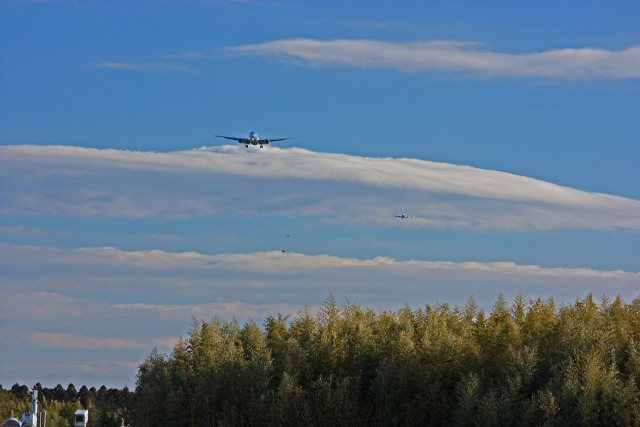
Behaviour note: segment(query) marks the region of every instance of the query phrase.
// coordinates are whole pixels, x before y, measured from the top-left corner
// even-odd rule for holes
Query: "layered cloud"
[[[147,274],[165,275],[167,271],[219,271],[251,273],[286,273],[306,271],[310,272],[345,269],[367,269],[385,271],[393,274],[421,276],[438,273],[447,274],[451,273],[462,274],[470,273],[475,276],[480,273],[505,276],[560,278],[571,277],[639,281],[640,273],[629,273],[619,270],[603,271],[586,268],[545,268],[533,265],[520,265],[510,262],[471,262],[425,261],[416,260],[400,261],[387,257],[377,257],[370,259],[347,258],[329,255],[310,255],[277,251],[207,255],[196,252],[169,252],[161,250],[126,251],[111,247],[66,249],[62,248],[4,244],[0,243],[0,253],[2,257],[0,264],[6,273],[21,268],[23,274],[28,274],[29,267],[35,264],[52,272],[62,265],[99,273],[104,266],[105,271],[125,271],[129,272],[133,269],[142,269]],[[117,273],[109,273],[113,276]]]
[[[560,302],[570,303],[574,297],[589,293],[612,296],[619,295],[628,300],[637,297],[640,286],[640,272],[606,271],[587,268],[547,268],[536,265],[520,265],[510,262],[461,262],[416,260],[402,261],[386,257],[362,259],[274,251],[209,255],[194,252],[126,251],[114,248],[85,248],[69,249],[0,244],[0,269],[3,273],[3,289],[0,300],[1,323],[15,332],[23,329],[20,340],[41,347],[91,349],[139,349],[161,344],[185,331],[192,316],[207,319],[217,316],[224,319],[259,319],[277,312],[293,315],[306,304],[320,304],[329,293],[379,309],[395,308],[408,301],[421,306],[439,300],[461,305],[472,294],[487,310],[500,292],[511,297],[520,291],[531,297],[554,297]],[[20,320],[25,308],[30,306],[28,319]]]
[[[109,301],[108,311],[113,318],[143,312],[170,318],[183,316],[187,313],[216,313],[224,317],[235,315],[252,317],[302,304],[318,302],[314,296],[338,292],[351,296],[364,296],[372,305],[383,306],[390,297],[384,289],[393,284],[395,292],[405,298],[435,291],[444,293],[438,297],[460,298],[459,294],[446,289],[445,284],[466,287],[465,296],[486,292],[485,284],[491,288],[488,302],[501,291],[528,290],[528,294],[547,293],[561,298],[589,292],[604,294],[614,291],[628,298],[636,296],[640,283],[640,273],[617,270],[604,271],[587,268],[547,268],[536,265],[520,265],[510,262],[459,262],[414,260],[402,261],[386,257],[367,259],[346,258],[328,255],[310,255],[277,251],[210,255],[193,252],[139,251],[125,251],[114,248],[87,248],[69,249],[0,244],[1,266],[7,285],[3,299],[6,304],[15,307],[22,307],[27,303],[16,295],[26,295],[40,306],[49,305],[57,318],[63,311],[70,320],[88,312],[108,314],[100,308],[102,301]],[[35,310],[32,315],[46,319],[47,313]],[[75,305],[70,295],[80,296],[83,302]],[[296,296],[288,293],[292,287],[296,289]],[[8,305],[4,314],[12,312]],[[59,309],[68,305],[68,311]]]
[[[438,229],[522,231],[559,229],[640,230],[640,201],[620,197],[577,190],[522,176],[464,166],[403,158],[371,158],[330,153],[319,153],[297,148],[284,149],[269,147],[261,150],[232,146],[212,147],[186,151],[163,153],[97,149],[66,146],[22,146],[1,146],[3,189],[2,213],[97,218],[123,218],[136,219],[216,217],[252,218],[256,216],[321,219],[330,223],[349,223],[364,226],[406,226]],[[414,217],[409,221],[399,221],[393,218],[399,208]]]
[[[26,338],[37,347],[61,347],[69,349],[95,349],[112,348],[120,349],[129,348],[149,348],[150,343],[137,340],[133,340],[121,338],[103,338],[92,336],[87,336],[75,334],[43,332],[35,332]]]
[[[436,71],[472,74],[482,76],[569,79],[599,78],[604,79],[640,79],[640,44],[618,51],[588,47],[555,49],[541,52],[523,53],[501,53],[484,49],[479,43],[462,41],[426,41],[406,43],[396,43],[374,40],[343,39],[333,40],[322,40],[298,38],[232,47],[231,51],[238,54],[255,55],[314,66],[340,66],[366,68],[390,68],[405,71]]]
[[[3,367],[7,370],[24,371],[37,371],[36,378],[40,375],[44,377],[54,374],[61,378],[69,378],[74,374],[109,373],[118,372],[124,369],[131,372],[134,376],[138,365],[136,362],[117,360],[94,360],[90,361],[84,361],[60,363],[28,364],[20,364]],[[73,381],[77,384],[84,384],[83,382]]]

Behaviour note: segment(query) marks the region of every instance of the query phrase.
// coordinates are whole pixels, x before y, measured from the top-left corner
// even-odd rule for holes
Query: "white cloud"
[[[42,332],[34,332],[26,338],[29,342],[38,347],[42,347],[76,349],[106,349],[141,348],[145,349],[149,347],[149,342],[144,342],[137,340],[133,340],[122,338],[87,336],[77,334]]]
[[[374,158],[315,152],[298,148],[283,149],[274,147],[256,150],[235,146],[224,146],[169,153],[142,152],[62,146],[22,146],[0,146],[5,180],[1,212],[6,214],[61,215],[88,218],[134,218],[252,217],[257,216],[322,218],[329,222],[344,222],[366,226],[405,226],[437,229],[518,231],[560,229],[640,230],[640,201],[615,196],[586,192],[522,176],[464,166],[403,158]],[[398,205],[415,217],[408,221],[395,221]]]
[[[373,40],[359,40],[349,39],[329,40],[303,39],[275,40],[260,44],[237,46],[228,49],[238,54],[247,54],[287,60],[296,60],[313,66],[342,66],[366,68],[392,68],[404,71],[437,71],[467,73],[483,76],[574,79],[592,78],[615,79],[640,78],[640,44],[620,51],[614,51],[590,47],[556,49],[540,52],[514,54],[494,52],[482,48],[478,43],[455,41],[427,41],[407,43],[396,43]]]
[[[226,315],[235,312],[252,315],[259,314],[238,302],[251,293],[272,292],[285,281],[297,281],[296,286],[308,289],[310,284],[323,283],[327,294],[332,291],[330,284],[334,277],[345,277],[341,287],[346,289],[364,280],[374,287],[405,280],[409,291],[426,278],[437,281],[473,281],[477,283],[512,283],[519,286],[554,282],[581,283],[602,283],[603,289],[615,284],[614,290],[640,285],[640,274],[618,270],[604,271],[587,268],[547,268],[536,265],[520,265],[510,262],[461,262],[413,260],[401,261],[386,257],[378,257],[364,260],[326,255],[310,255],[278,251],[209,255],[193,252],[172,253],[159,250],[139,251],[125,251],[114,248],[90,248],[68,249],[0,244],[1,266],[8,285],[6,291],[36,292],[28,296],[37,302],[44,303],[42,295],[23,284],[44,275],[67,292],[89,293],[98,297],[105,291],[97,287],[97,283],[111,283],[109,291],[119,294],[122,301],[110,306],[109,310],[149,310],[170,316],[177,311],[219,312]],[[94,311],[96,301],[88,300],[78,306],[60,295],[46,296],[49,305],[57,310],[64,305],[70,305],[81,314],[85,310]],[[131,283],[145,284],[152,292],[146,302],[124,302],[128,293],[135,293],[138,289],[131,289]],[[157,302],[172,292],[183,295],[185,291],[194,299],[188,304],[166,304]],[[201,301],[198,295],[213,288],[234,298],[224,301]],[[255,299],[263,309],[273,309],[279,296],[274,301]],[[13,306],[24,306],[26,302],[5,295]],[[33,271],[33,265],[38,265],[38,271]]]
[[[20,225],[18,226],[0,226],[0,234],[11,235],[62,235],[68,232],[67,231],[49,230],[44,230],[25,227]]]
[[[158,304],[136,303],[114,304],[109,308],[124,314],[136,312],[177,319],[183,319],[193,315],[198,318],[209,319],[216,317],[223,319],[239,318],[241,319],[258,318],[267,314],[279,312],[284,313],[289,313],[297,311],[298,306],[287,304],[282,304],[275,301],[270,303],[262,304],[249,304],[238,301],[228,301],[224,302],[211,302],[199,304]],[[164,341],[156,338],[153,342],[158,345]]]

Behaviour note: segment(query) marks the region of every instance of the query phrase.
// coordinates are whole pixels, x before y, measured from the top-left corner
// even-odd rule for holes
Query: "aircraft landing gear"
[[[245,148],[248,148],[248,144],[247,145],[246,143]]]
[[[260,145],[261,150],[263,147],[263,145]]]

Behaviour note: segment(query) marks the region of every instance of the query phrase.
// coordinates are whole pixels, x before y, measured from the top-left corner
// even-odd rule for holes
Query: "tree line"
[[[412,310],[408,305],[396,311],[375,311],[349,302],[339,306],[331,295],[314,313],[308,305],[293,318],[280,314],[266,317],[260,326],[254,320],[241,325],[236,321],[194,319],[185,337],[178,340],[169,356],[153,350],[138,367],[135,393],[114,390],[104,413],[125,417],[133,427],[180,425],[191,426],[418,426],[613,425],[640,426],[640,296],[627,305],[620,297],[596,303],[591,295],[566,306],[557,306],[553,300],[531,299],[518,295],[510,305],[501,295],[489,313],[479,310],[473,297],[461,308],[443,304]],[[75,394],[57,386],[51,401],[101,408],[100,392],[90,389]],[[112,425],[109,420],[94,419],[94,427]],[[94,399],[85,396],[92,390]]]
[[[501,295],[488,315],[482,312],[472,298],[461,309],[445,304],[414,310],[407,306],[397,311],[376,311],[348,303],[339,307],[331,295],[315,314],[306,306],[294,320],[282,315],[266,317],[262,328],[252,320],[241,327],[237,322],[194,320],[186,338],[179,339],[168,357],[153,350],[140,366],[137,378],[135,413],[136,426],[177,425],[200,426],[305,425],[328,426],[442,426],[455,425],[484,426],[541,425],[640,425],[640,297],[627,305],[619,298],[595,303],[591,295],[568,306],[558,307],[553,300],[532,300],[520,295],[509,305]]]
[[[70,427],[74,425],[73,420],[75,412],[80,409],[86,409],[90,410],[89,427],[121,427],[121,419],[131,419],[136,395],[126,387],[122,389],[108,388],[104,385],[98,389],[84,385],[78,391],[73,384],[69,384],[66,389],[60,384],[53,388],[45,388],[38,382],[33,388],[38,390],[39,412],[46,411],[47,419],[47,427]],[[0,386],[0,422],[8,418],[13,410],[15,418],[20,419],[22,413],[29,412],[31,399],[28,385],[20,385],[16,383],[7,391]]]

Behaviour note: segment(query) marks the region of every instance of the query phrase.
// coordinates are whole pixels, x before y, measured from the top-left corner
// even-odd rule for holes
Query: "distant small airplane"
[[[403,213],[404,214],[399,215],[395,215],[396,219],[397,218],[405,219],[412,218],[412,216],[408,216]]]
[[[266,139],[260,139],[255,131],[251,131],[248,138],[243,138],[231,137],[219,135],[215,135],[215,136],[237,141],[238,143],[245,144],[245,148],[249,146],[249,144],[258,145],[263,149],[263,144],[269,144],[270,142],[281,141],[289,139],[296,139],[294,138],[288,138]]]

